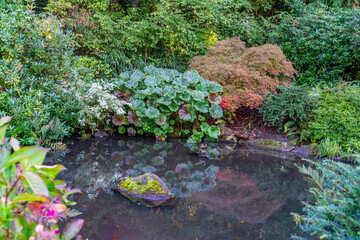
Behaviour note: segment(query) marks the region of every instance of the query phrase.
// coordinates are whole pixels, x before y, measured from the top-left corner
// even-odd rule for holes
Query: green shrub
[[[316,108],[312,118],[308,125],[308,128],[303,130],[302,133],[304,139],[308,139],[315,142],[328,138],[332,141],[336,141],[341,147],[344,152],[360,151],[360,89],[358,86],[347,84],[339,84],[338,86],[330,88],[326,86],[324,90],[319,89],[315,90],[312,94],[319,98],[316,104]]]
[[[312,162],[315,168],[302,166],[298,169],[303,173],[309,176],[314,185],[309,191],[314,195],[316,200],[314,204],[306,203],[303,209],[305,215],[293,214],[297,224],[299,224],[301,229],[321,239],[337,240],[342,239],[360,239],[360,185],[359,181],[360,177],[360,170],[358,159],[355,166],[329,160],[321,162]]]
[[[310,116],[313,110],[314,106],[313,102],[306,88],[299,86],[293,86],[289,87],[280,87],[277,95],[271,94],[266,98],[264,99],[264,103],[260,109],[260,113],[263,115],[264,122],[269,125],[277,127],[280,131],[284,129],[285,132],[289,132],[305,128],[307,126],[310,119]]]
[[[314,86],[323,81],[329,84],[335,84],[341,79],[347,81],[360,79],[360,53],[358,50],[360,47],[360,35],[357,33],[360,26],[360,8],[331,8],[323,6],[317,6],[313,7],[305,6],[296,6],[298,14],[284,19],[281,23],[278,30],[279,37],[276,42],[282,49],[289,60],[293,62],[296,69],[299,73],[298,82],[301,83]]]
[[[296,72],[293,67],[291,62],[287,61],[281,49],[275,45],[268,44],[257,47],[246,48],[245,43],[241,41],[238,37],[233,37],[229,39],[221,41],[214,46],[203,56],[197,56],[189,61],[189,68],[199,71],[200,75],[204,78],[220,83],[224,86],[224,90],[222,107],[226,110],[233,112],[241,107],[258,108],[263,102],[262,96],[266,95],[268,92],[275,93],[277,88],[281,85],[286,86],[290,85],[290,82],[295,79]]]
[[[81,190],[67,188],[65,182],[60,180],[55,180],[58,173],[65,170],[65,167],[61,165],[48,166],[42,165],[48,149],[40,147],[28,147],[20,148],[20,142],[12,137],[9,142],[5,137],[5,134],[10,117],[5,117],[0,119],[0,145],[1,149],[0,156],[0,238],[5,240],[16,239],[60,239],[60,231],[58,225],[59,220],[66,218],[69,214],[69,210],[67,206],[76,204],[67,199],[68,196],[77,193],[81,193]],[[71,239],[77,235],[82,227],[84,220],[80,219],[74,219],[68,225],[63,232],[61,239]]]
[[[77,44],[77,54],[84,55],[95,55],[110,65],[113,71],[119,73],[124,70],[137,68],[141,69],[147,65],[151,64],[157,67],[166,68],[175,68],[182,72],[186,71],[186,64],[189,58],[203,53],[220,39],[225,39],[237,35],[250,46],[264,44],[265,40],[265,32],[262,25],[266,22],[260,15],[266,15],[277,1],[221,0],[208,1],[196,0],[158,0],[151,1],[139,0],[130,5],[128,1],[116,1],[102,0],[84,1],[62,0],[50,0],[46,10],[64,21],[64,29],[74,31]]]
[[[130,106],[124,105],[126,116],[115,114],[112,119],[113,124],[119,126],[119,132],[124,133],[126,128],[129,135],[147,133],[151,133],[159,137],[164,138],[169,134],[174,135],[187,135],[193,130],[200,129],[200,123],[207,121],[210,117],[216,119],[223,117],[223,111],[219,105],[221,98],[218,94],[222,92],[222,87],[217,83],[201,78],[196,71],[189,71],[183,74],[175,70],[159,69],[149,66],[142,71],[137,70],[123,73],[114,81],[118,88],[114,93],[117,98],[122,101],[126,101]],[[210,135],[216,139],[215,133]],[[212,129],[211,133],[216,132],[216,129]]]
[[[73,42],[71,34],[62,32],[61,25],[59,21],[52,17],[43,15],[37,16],[29,5],[12,4],[8,10],[0,9],[0,116],[13,115],[13,123],[9,129],[10,135],[18,138],[22,144],[31,144],[42,143],[48,146],[51,141],[59,141],[69,134],[77,123],[76,113],[78,108],[72,93],[67,91],[68,85],[78,74],[73,64],[77,59],[73,57]],[[42,131],[46,125],[51,126],[46,132]]]

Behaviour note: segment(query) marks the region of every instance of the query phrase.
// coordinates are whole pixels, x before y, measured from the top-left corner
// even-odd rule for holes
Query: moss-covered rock
[[[147,173],[140,176],[134,178],[130,177],[122,181],[113,189],[119,192],[131,200],[135,202],[140,202],[144,204],[149,207],[159,206],[166,201],[172,198],[172,196],[169,190],[164,181],[160,179],[157,175],[151,173]]]

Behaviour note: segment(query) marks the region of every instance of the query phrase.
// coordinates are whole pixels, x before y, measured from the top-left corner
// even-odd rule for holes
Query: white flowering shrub
[[[116,114],[121,116],[125,114],[123,107],[127,103],[118,99],[115,95],[110,92],[114,90],[115,86],[114,84],[101,81],[102,82],[88,83],[83,83],[80,87],[84,91],[77,91],[76,96],[77,100],[82,104],[82,109],[79,113],[79,117],[78,121],[81,126],[85,127],[89,127],[94,134],[95,129],[104,128],[111,123],[112,117]]]

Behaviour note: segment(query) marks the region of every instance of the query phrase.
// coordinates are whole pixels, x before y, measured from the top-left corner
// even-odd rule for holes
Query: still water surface
[[[67,182],[69,186],[81,188],[84,193],[73,198],[78,202],[75,209],[83,213],[79,216],[87,221],[81,233],[84,237],[92,240],[113,239],[135,240],[146,239],[156,240],[179,239],[183,240],[248,239],[290,239],[291,234],[301,234],[293,222],[290,212],[301,212],[301,201],[308,200],[307,184],[293,164],[301,161],[295,157],[238,145],[220,144],[215,146],[219,152],[219,160],[211,160],[192,153],[184,145],[184,141],[177,139],[170,139],[165,143],[155,144],[153,139],[143,138],[124,138],[118,139],[71,141],[67,152],[50,154],[47,160],[50,164],[61,163],[69,170],[61,174],[61,178]],[[172,193],[176,198],[165,207],[148,208],[132,202],[118,193],[110,190],[111,183],[116,183],[122,178],[128,176],[137,176],[146,172],[153,172],[164,180]]]

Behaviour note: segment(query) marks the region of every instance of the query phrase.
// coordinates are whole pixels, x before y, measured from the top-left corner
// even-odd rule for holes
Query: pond
[[[195,240],[228,239],[289,239],[292,234],[302,234],[292,221],[291,212],[301,212],[302,207],[301,202],[309,200],[308,186],[294,165],[299,159],[293,156],[239,145],[219,144],[212,146],[219,154],[219,159],[209,159],[193,153],[184,145],[184,141],[179,139],[171,139],[156,145],[154,139],[142,138],[113,139],[71,140],[68,151],[51,153],[47,159],[48,164],[62,163],[68,169],[59,176],[72,187],[82,188],[83,194],[73,197],[79,203],[73,208],[82,213],[79,217],[83,218],[86,222],[81,233],[85,239],[124,239],[128,240],[149,239],[191,239]],[[116,183],[125,176],[137,176],[146,172],[153,172],[164,180],[175,197],[167,206],[153,208],[149,208],[132,202],[118,193],[110,190],[111,183]]]

